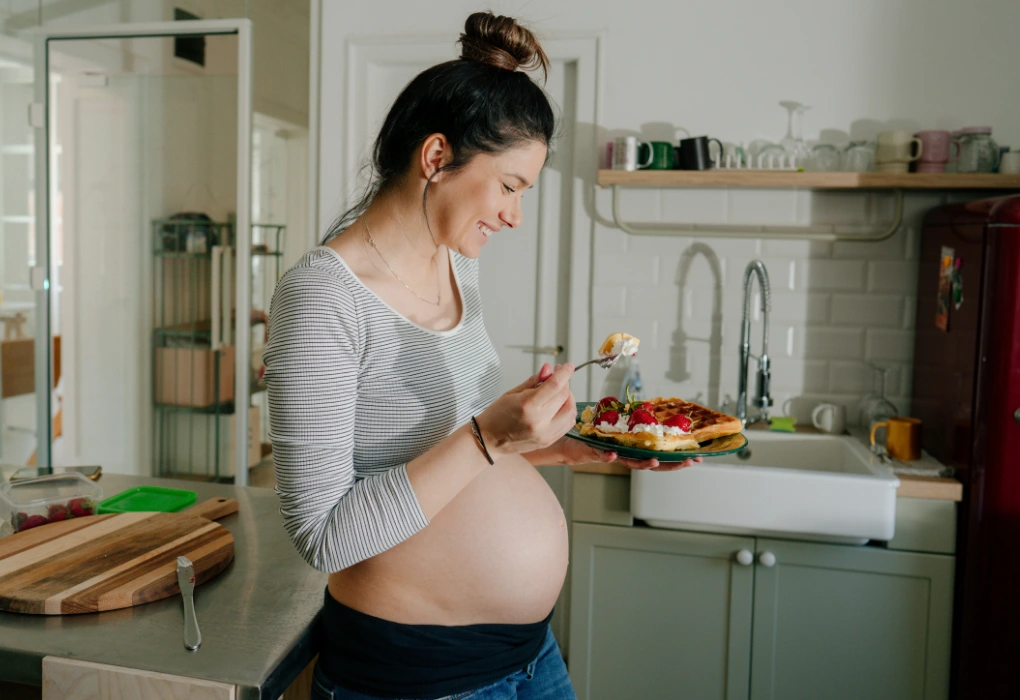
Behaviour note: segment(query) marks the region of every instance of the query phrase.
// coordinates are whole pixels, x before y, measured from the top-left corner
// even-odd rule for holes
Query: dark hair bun
[[[512,18],[505,16],[496,16],[491,11],[473,13],[466,19],[464,32],[460,36],[459,42],[462,46],[461,59],[475,61],[512,71],[520,69],[529,70],[541,68],[546,76],[548,71],[548,58],[533,33],[520,25]]]

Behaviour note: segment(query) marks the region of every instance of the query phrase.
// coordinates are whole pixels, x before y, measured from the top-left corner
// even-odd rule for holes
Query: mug
[[[646,167],[651,163],[654,152],[648,143],[639,141],[635,136],[615,138],[612,152],[613,156],[612,169],[617,170],[632,171]],[[647,151],[648,159],[639,159],[639,153],[643,146]]]
[[[876,433],[880,427],[886,429],[886,450],[890,457],[903,461],[918,460],[921,455],[921,433],[922,421],[916,418],[901,416],[894,416],[885,421],[877,422],[871,427],[870,440],[873,448],[876,444]]]
[[[953,138],[949,131],[941,130],[924,130],[914,134],[923,143],[922,154],[916,165],[916,172],[923,173],[940,173],[945,172],[947,163],[957,161],[960,155],[961,141]],[[951,158],[950,153],[955,145],[956,153]]]
[[[924,151],[924,145],[921,139],[914,137],[908,132],[904,130],[893,130],[879,133],[877,141],[876,158],[877,171],[882,172],[897,172],[904,173],[908,172],[910,163],[921,158]],[[912,154],[914,144],[916,147],[916,153]]]
[[[828,403],[822,403],[815,407],[811,416],[813,425],[820,430],[827,433],[841,434],[845,432],[846,418],[845,406]]]
[[[649,143],[652,150],[652,158],[650,163],[645,168],[655,170],[667,170],[672,169],[674,156],[672,143],[664,141],[654,141]]]
[[[679,145],[676,149],[675,158],[675,168],[682,170],[705,170],[712,167],[709,150],[709,144],[714,141],[719,147],[720,158],[723,151],[722,143],[717,139],[704,136],[699,136],[680,140]]]
[[[1001,155],[999,166],[999,173],[1004,174],[1020,174],[1020,152],[1006,152]]]

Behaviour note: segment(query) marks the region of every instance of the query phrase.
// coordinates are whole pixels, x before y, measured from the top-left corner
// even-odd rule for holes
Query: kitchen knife
[[[193,595],[195,584],[195,573],[193,563],[186,557],[180,555],[177,559],[177,577],[183,600],[185,625],[184,632],[184,646],[190,650],[197,650],[201,644],[201,636],[195,611]]]

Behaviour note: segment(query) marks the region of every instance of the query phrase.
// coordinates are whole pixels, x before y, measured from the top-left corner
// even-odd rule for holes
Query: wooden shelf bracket
[[[878,242],[892,237],[903,224],[903,189],[893,189],[894,209],[892,220],[886,226],[850,225],[824,225],[790,226],[682,223],[634,223],[624,220],[620,214],[620,195],[621,185],[612,184],[612,220],[614,225],[630,235],[651,236],[679,236],[703,234],[710,234],[714,237],[745,238],[789,238],[831,242],[839,241]]]

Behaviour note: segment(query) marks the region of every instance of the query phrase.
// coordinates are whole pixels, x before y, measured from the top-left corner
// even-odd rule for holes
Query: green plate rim
[[[606,451],[615,451],[619,457],[644,460],[651,459],[656,459],[661,462],[680,462],[693,457],[715,457],[733,454],[743,449],[748,443],[746,436],[741,433],[713,439],[700,444],[698,450],[674,451],[656,451],[619,445],[593,437],[582,436],[576,425],[567,434],[567,436]],[[577,422],[580,422],[580,416],[585,408],[598,402],[577,402]],[[733,441],[736,435],[742,440],[736,441],[732,446],[713,450],[711,445],[719,445],[725,441]]]

